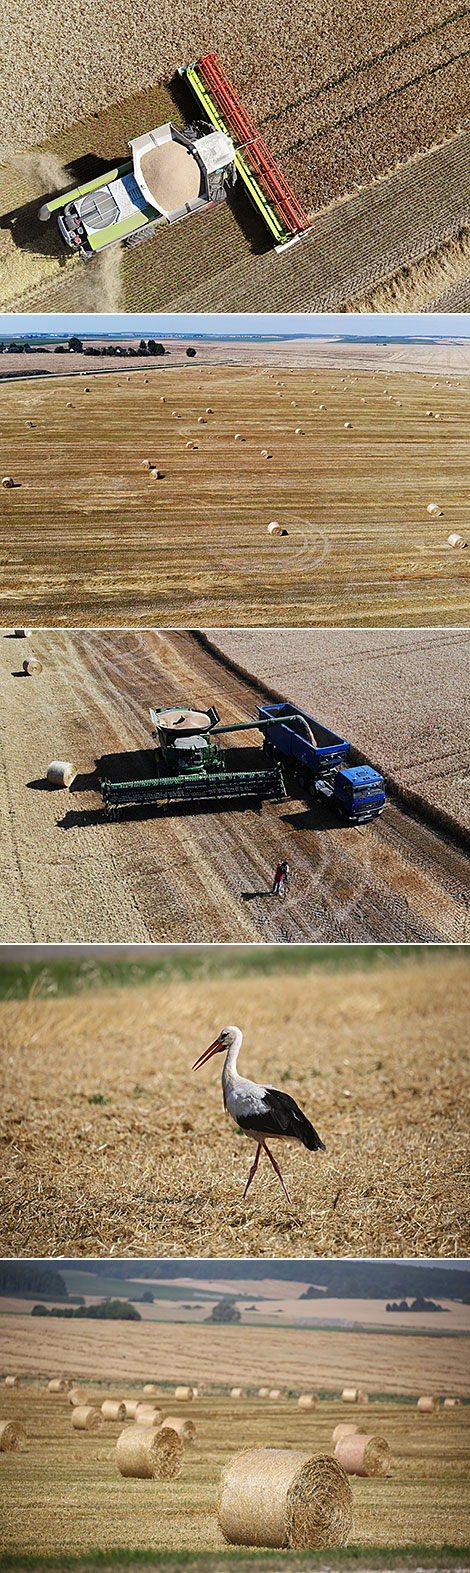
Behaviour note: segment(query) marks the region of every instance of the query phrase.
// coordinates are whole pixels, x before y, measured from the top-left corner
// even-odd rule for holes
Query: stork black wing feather
[[[247,1130],[255,1128],[266,1135],[290,1137],[299,1141],[310,1151],[325,1150],[325,1145],[312,1125],[292,1097],[288,1094],[269,1087],[266,1091],[263,1101],[264,1107],[257,1110],[255,1117],[237,1119],[240,1127]]]

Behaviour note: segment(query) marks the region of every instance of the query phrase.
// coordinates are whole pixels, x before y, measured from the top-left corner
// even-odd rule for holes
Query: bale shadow
[[[26,678],[29,674],[22,670],[11,671],[11,676],[14,678]]]

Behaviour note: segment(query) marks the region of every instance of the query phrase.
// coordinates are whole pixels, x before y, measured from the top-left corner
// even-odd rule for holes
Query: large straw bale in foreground
[[[196,1426],[192,1420],[182,1417],[167,1416],[162,1422],[160,1430],[169,1429],[174,1430],[181,1438],[184,1444],[189,1445],[193,1445],[196,1434]]]
[[[247,1450],[237,1455],[227,1466],[222,1474],[218,1506],[219,1525],[226,1541],[231,1544],[277,1548],[309,1548],[345,1545],[352,1529],[352,1490],[346,1474],[336,1460],[326,1455],[312,1456],[307,1453],[283,1449],[259,1449]]]
[[[101,1408],[101,1412],[105,1421],[115,1421],[124,1422],[126,1418],[126,1406],[124,1402],[107,1399],[103,1401]]]
[[[319,1402],[318,1395],[314,1394],[301,1394],[298,1399],[298,1407],[302,1409],[308,1409],[315,1408]]]
[[[68,1391],[69,1385],[68,1381],[62,1377],[57,1377],[50,1380],[48,1384],[48,1391],[52,1393],[63,1393]]]
[[[188,1401],[192,1400],[194,1396],[194,1390],[192,1386],[186,1386],[180,1385],[175,1388],[175,1398],[179,1400]]]
[[[73,1409],[71,1420],[73,1429],[94,1432],[101,1428],[104,1422],[102,1414],[100,1410],[90,1405],[91,1406],[78,1406]]]
[[[47,770],[47,781],[52,785],[60,787],[70,787],[76,776],[77,772],[72,762],[55,760],[50,763]]]
[[[165,1429],[157,1431],[135,1424],[124,1429],[118,1440],[116,1448],[116,1462],[121,1475],[132,1478],[165,1480],[175,1478],[181,1474],[184,1451],[183,1439],[172,1429]]]
[[[419,1413],[434,1413],[438,1407],[438,1401],[434,1396],[423,1395],[418,1399],[417,1408]]]
[[[340,1463],[347,1474],[355,1474],[361,1476],[381,1476],[385,1475],[389,1466],[391,1456],[389,1444],[383,1438],[365,1433],[355,1433],[340,1439],[335,1448],[335,1458]]]
[[[10,1452],[17,1451],[24,1448],[26,1444],[26,1432],[22,1424],[18,1422],[9,1420],[0,1420],[0,1452]]]

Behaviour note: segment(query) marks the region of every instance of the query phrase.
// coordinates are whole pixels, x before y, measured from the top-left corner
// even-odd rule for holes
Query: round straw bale
[[[427,409],[426,411],[426,415],[428,418],[433,416],[433,412],[431,409]]]
[[[68,1392],[69,1382],[63,1377],[57,1377],[50,1380],[48,1384],[48,1391],[52,1393],[59,1393]]]
[[[365,1433],[357,1433],[341,1438],[335,1446],[335,1458],[342,1466],[347,1474],[354,1474],[362,1476],[382,1476],[386,1473],[390,1463],[391,1454],[389,1444],[383,1438]]]
[[[13,477],[9,476],[4,476],[2,479],[2,487],[5,489],[12,489],[15,485]]]
[[[67,401],[66,406],[66,408],[70,408],[73,409],[74,407],[71,401]]]
[[[339,1423],[334,1429],[332,1435],[333,1444],[335,1444],[345,1436],[360,1433],[362,1429],[360,1425],[356,1423]]]
[[[451,547],[463,549],[467,547],[467,543],[458,532],[451,532],[446,540]]]
[[[145,1404],[138,1404],[135,1417],[137,1424],[155,1428],[160,1425],[162,1418],[162,1412],[160,1408],[149,1403]]]
[[[308,1409],[315,1408],[318,1403],[318,1395],[314,1394],[301,1394],[298,1399],[298,1407],[302,1409]]]
[[[325,411],[327,407],[323,404],[321,403],[319,406],[320,411]]]
[[[268,1396],[270,1400],[276,1401],[280,1399],[282,1395],[281,1390],[277,1389],[269,1390]]]
[[[357,1399],[358,1403],[364,1404],[369,1402],[369,1396],[367,1391],[358,1388],[357,1393]]]
[[[26,675],[39,675],[42,671],[42,664],[38,659],[33,656],[31,656],[23,661],[23,670]]]
[[[5,1452],[11,1452],[20,1450],[24,1448],[26,1444],[26,1432],[22,1424],[18,1422],[9,1420],[0,1420],[0,1451]]]
[[[245,1397],[244,1390],[240,1387],[233,1387],[230,1391],[230,1397],[233,1399],[239,1399]]]
[[[166,401],[166,397],[164,396],[160,396],[160,402],[165,403]]]
[[[173,418],[179,418],[179,415],[177,411],[175,410],[174,409],[171,413]]]
[[[144,1395],[149,1396],[158,1392],[158,1385],[152,1382],[149,1382],[144,1385],[143,1389]]]
[[[26,423],[26,427],[29,429],[35,429],[36,423],[31,420],[27,420]]]
[[[4,1385],[10,1388],[15,1388],[19,1385],[19,1381],[16,1375],[9,1374],[5,1378]]]
[[[69,1390],[68,1397],[68,1401],[72,1408],[85,1405],[87,1404],[87,1395],[81,1390],[75,1387],[74,1387]]]
[[[357,1402],[358,1392],[356,1388],[348,1387],[343,1389],[342,1394],[342,1401],[348,1403],[353,1403]]]
[[[74,766],[71,762],[61,761],[52,761],[48,767],[47,774],[47,781],[52,785],[60,787],[70,787],[76,776],[77,772]]]
[[[212,408],[210,407],[206,407],[206,414],[212,414],[214,413]]]
[[[222,1474],[218,1505],[219,1524],[226,1541],[231,1544],[277,1548],[311,1548],[346,1544],[352,1525],[352,1491],[346,1474],[336,1460],[326,1454],[316,1457],[292,1449],[248,1449],[234,1457]]]
[[[442,516],[442,511],[437,503],[431,502],[427,507],[428,514],[435,516]]]
[[[163,472],[160,472],[158,468],[154,467],[151,467],[149,473],[150,477],[153,479],[159,479],[163,478]]]
[[[418,1412],[426,1414],[433,1413],[437,1410],[438,1404],[438,1400],[432,1396],[421,1396],[417,1402],[417,1406]]]
[[[28,628],[14,628],[14,636],[17,638],[27,638],[31,637],[32,629]]]
[[[149,472],[152,468],[152,462],[151,460],[147,458],[142,461],[142,463],[141,467],[145,468]]]
[[[194,1395],[194,1390],[192,1386],[186,1386],[180,1385],[175,1388],[175,1398],[187,1401],[193,1400]]]
[[[174,1429],[166,1429],[162,1431],[152,1431],[135,1424],[124,1429],[119,1438],[116,1447],[116,1461],[120,1474],[125,1477],[145,1479],[173,1479],[181,1474],[184,1452],[184,1443]]]
[[[198,424],[205,424],[207,423],[204,416],[200,416],[199,418],[198,416]]]
[[[115,1421],[124,1422],[126,1418],[126,1410],[125,1403],[121,1401],[114,1401],[109,1399],[102,1402],[101,1410],[104,1420],[109,1421]]]
[[[168,1416],[163,1421],[159,1430],[169,1429],[174,1430],[181,1438],[184,1444],[189,1445],[193,1445],[196,1434],[196,1427],[193,1421],[189,1418]]]
[[[437,421],[439,421],[441,417],[439,412],[434,415],[434,419]]]
[[[262,1387],[258,1389],[258,1397],[265,1398],[269,1396],[269,1389],[266,1387]]]
[[[303,430],[304,429],[298,428],[295,429],[295,434],[298,435],[303,435],[305,434]]]
[[[185,446],[187,450],[191,450],[194,448],[195,444],[191,441],[187,441],[185,445]]]
[[[81,1405],[74,1408],[71,1417],[71,1422],[74,1429],[93,1432],[99,1430],[102,1426],[104,1422],[101,1410],[92,1406]]]
[[[267,533],[271,536],[282,536],[287,533],[279,523],[273,521],[268,524]]]
[[[88,387],[84,387],[83,391],[85,392],[83,393],[89,394],[90,392],[90,388]]]
[[[346,421],[344,424],[344,429],[349,430],[347,429],[352,429],[352,424],[350,421]]]
[[[297,401],[291,401],[291,407],[297,408]]]
[[[236,433],[234,437],[234,441],[245,441],[244,437],[240,433]]]
[[[461,1399],[457,1397],[446,1397],[444,1400],[444,1407],[450,1408],[457,1407],[461,1407]]]
[[[136,1414],[138,1407],[138,1400],[125,1400],[126,1417],[133,1420],[136,1418]]]

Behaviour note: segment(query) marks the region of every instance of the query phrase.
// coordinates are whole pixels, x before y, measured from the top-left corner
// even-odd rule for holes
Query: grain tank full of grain
[[[68,248],[78,250],[84,262],[115,242],[134,245],[152,237],[158,225],[172,224],[225,198],[227,189],[236,181],[235,149],[231,137],[213,124],[201,122],[181,130],[169,122],[130,140],[129,145],[132,157],[103,176],[43,204],[38,215],[43,222],[55,213],[61,235]]]

